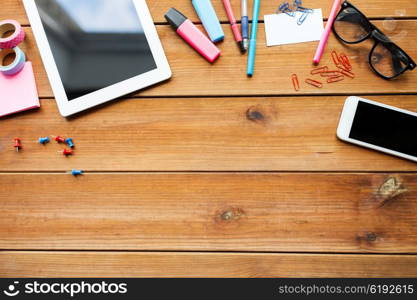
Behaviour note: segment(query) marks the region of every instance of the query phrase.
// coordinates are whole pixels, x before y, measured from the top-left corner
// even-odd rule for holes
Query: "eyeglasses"
[[[398,46],[394,43],[374,25],[369,21],[367,17],[348,1],[344,1],[333,25],[333,31],[336,36],[345,43],[350,44],[357,44],[371,38],[376,42],[369,53],[369,63],[376,74],[383,78],[388,80],[396,77],[408,70],[412,70],[416,67],[416,63]]]

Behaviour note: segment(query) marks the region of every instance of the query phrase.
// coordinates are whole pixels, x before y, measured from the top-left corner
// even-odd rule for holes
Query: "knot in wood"
[[[379,188],[377,194],[380,199],[380,206],[384,205],[387,201],[391,200],[407,192],[408,191],[403,185],[398,178],[394,177],[389,177]]]
[[[223,221],[229,222],[232,221],[239,220],[244,214],[243,210],[242,210],[238,208],[232,208],[225,211],[220,214],[220,219]]]
[[[365,237],[367,241],[372,242],[376,241],[377,237],[377,235],[376,234],[372,232],[369,232],[365,234]]]
[[[263,113],[259,111],[259,109],[255,107],[251,107],[247,110],[246,115],[247,119],[251,121],[257,122],[265,120],[265,117]]]

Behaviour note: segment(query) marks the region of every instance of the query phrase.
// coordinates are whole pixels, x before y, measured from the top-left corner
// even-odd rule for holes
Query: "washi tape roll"
[[[25,64],[26,58],[25,54],[24,53],[19,47],[16,47],[12,49],[1,49],[0,52],[0,72],[4,74],[5,75],[10,76],[16,74],[22,70]],[[11,64],[7,65],[3,65],[5,57],[13,53],[15,54],[15,58],[13,62]]]
[[[11,49],[17,46],[23,41],[25,37],[25,33],[23,29],[20,24],[16,21],[14,20],[3,20],[5,21],[0,21],[0,48],[3,49]],[[13,34],[5,38],[5,34],[10,31],[14,32],[13,33]]]

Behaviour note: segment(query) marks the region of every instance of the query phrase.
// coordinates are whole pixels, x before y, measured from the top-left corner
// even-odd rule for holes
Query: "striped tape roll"
[[[24,65],[25,65],[26,57],[24,53],[19,47],[16,47],[12,49],[4,49],[0,50],[0,72],[8,76],[14,75],[18,73],[23,69]],[[15,54],[15,58],[13,62],[11,64],[7,65],[3,65],[5,57],[13,53]]]

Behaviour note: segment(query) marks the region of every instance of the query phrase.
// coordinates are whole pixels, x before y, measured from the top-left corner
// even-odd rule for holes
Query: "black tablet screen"
[[[132,0],[35,0],[47,37],[57,67],[68,99],[72,100],[109,86],[142,74],[157,68],[155,61],[144,33],[142,25]]]

